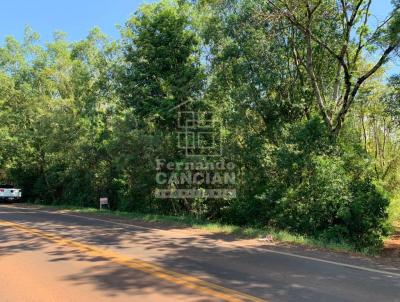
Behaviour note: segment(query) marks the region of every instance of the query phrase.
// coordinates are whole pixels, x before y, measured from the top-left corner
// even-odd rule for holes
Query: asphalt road
[[[294,301],[336,302],[341,301],[400,301],[400,268],[381,265],[369,260],[333,255],[326,255],[317,251],[301,251],[282,246],[270,246],[247,241],[232,241],[228,238],[222,239],[214,234],[188,229],[140,223],[133,224],[105,218],[33,209],[15,205],[0,205],[0,302],[92,301],[96,302],[109,301]]]

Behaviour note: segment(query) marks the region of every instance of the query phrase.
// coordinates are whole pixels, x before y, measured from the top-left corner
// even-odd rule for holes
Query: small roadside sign
[[[103,207],[103,206],[107,206],[109,209],[109,202],[107,197],[104,197],[100,198],[100,209],[104,208]]]

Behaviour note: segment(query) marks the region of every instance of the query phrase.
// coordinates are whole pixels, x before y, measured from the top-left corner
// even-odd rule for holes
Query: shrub
[[[271,167],[269,172],[275,176],[266,185],[266,190],[259,198],[264,201],[265,206],[259,209],[265,209],[264,215],[271,217],[269,224],[279,228],[302,234],[306,234],[329,241],[340,242],[345,241],[352,244],[359,249],[367,247],[374,249],[379,248],[382,243],[381,237],[387,233],[386,225],[388,200],[374,183],[367,162],[362,160],[353,161],[355,151],[359,152],[361,148],[343,148],[338,142],[328,140],[317,121],[313,120],[297,127],[281,146],[276,150],[275,159],[276,165]],[[356,154],[359,159],[361,154]]]

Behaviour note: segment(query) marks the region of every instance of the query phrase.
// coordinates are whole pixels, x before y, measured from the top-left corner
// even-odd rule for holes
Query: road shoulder
[[[77,212],[72,210],[28,204],[14,204],[10,206],[22,209],[27,209],[48,212],[61,215],[78,216],[83,218],[102,221],[114,224],[124,225],[130,227],[157,230],[166,234],[166,236],[183,237],[200,237],[207,240],[208,244],[230,249],[237,249],[246,250],[250,252],[255,251],[262,253],[276,253],[310,260],[324,262],[344,266],[369,270],[373,270],[400,275],[400,257],[391,255],[369,257],[361,254],[344,251],[334,251],[324,248],[307,246],[276,241],[273,240],[269,241],[254,239],[243,239],[231,234],[226,234],[215,232],[211,232],[199,229],[166,222],[151,222],[138,219],[132,219],[125,217],[118,217],[111,214],[85,213]]]

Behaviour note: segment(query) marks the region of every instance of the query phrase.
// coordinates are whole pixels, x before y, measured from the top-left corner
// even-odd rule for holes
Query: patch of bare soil
[[[395,234],[390,237],[389,239],[385,240],[384,244],[384,248],[382,252],[382,256],[385,257],[396,258],[400,258],[400,227],[397,227],[396,230]]]

